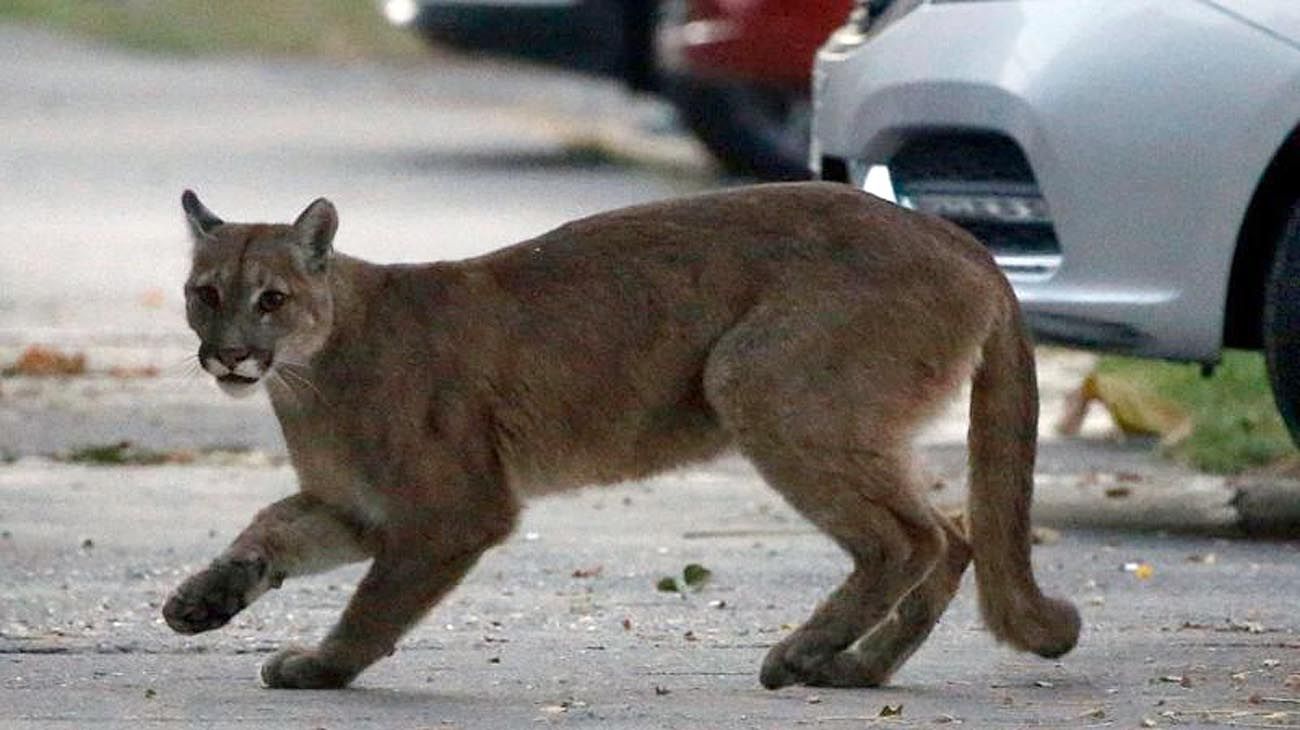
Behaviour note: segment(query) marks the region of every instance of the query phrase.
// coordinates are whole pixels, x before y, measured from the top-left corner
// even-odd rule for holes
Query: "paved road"
[[[1300,574],[1295,545],[1065,526],[1035,553],[1042,582],[1079,602],[1087,625],[1080,649],[1056,663],[1020,656],[994,645],[975,617],[972,585],[967,585],[932,638],[887,690],[761,690],[755,674],[763,651],[803,617],[848,568],[844,559],[733,459],[636,484],[537,502],[510,543],[490,553],[464,584],[385,661],[344,692],[275,693],[258,687],[256,667],[277,645],[313,641],[328,629],[360,572],[358,567],[290,583],[216,634],[178,638],[159,621],[158,606],[174,583],[221,548],[257,508],[295,488],[265,401],[227,401],[185,368],[193,344],[183,327],[178,292],[188,253],[176,200],[182,187],[195,186],[214,209],[233,218],[287,219],[318,194],[332,196],[343,214],[339,248],[383,261],[460,257],[524,238],[580,214],[717,185],[683,143],[652,134],[663,110],[606,88],[518,69],[464,65],[407,68],[160,59],[119,53],[0,25],[0,356],[3,366],[28,344],[43,342],[89,354],[91,373],[67,380],[0,379],[0,700],[0,727],[523,727],[561,725],[628,728],[859,727],[870,724],[999,726],[1296,725],[1300,625],[1293,612]],[[1117,483],[1132,491],[1193,482],[1195,477],[1153,459],[1141,445],[1059,441],[1044,431],[1039,494]],[[943,502],[960,495],[963,420],[959,406],[924,438]],[[60,462],[71,449],[123,440],[186,463],[109,467]],[[1070,353],[1045,353],[1041,377],[1049,415],[1089,360]],[[714,571],[711,583],[685,596],[658,592],[655,583],[694,561]],[[636,164],[614,164],[591,152],[591,140],[658,150]],[[107,374],[112,366],[160,366],[159,377],[123,380]],[[1144,563],[1154,570],[1145,580],[1123,566]],[[880,719],[884,707],[903,707],[898,717]]]

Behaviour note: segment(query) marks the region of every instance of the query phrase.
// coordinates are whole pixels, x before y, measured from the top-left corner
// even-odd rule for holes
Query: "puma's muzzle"
[[[224,347],[220,348],[205,343],[200,346],[198,355],[199,361],[204,370],[215,377],[222,389],[231,395],[242,395],[265,376],[269,372],[272,362],[272,354],[269,350],[243,347],[239,348]]]

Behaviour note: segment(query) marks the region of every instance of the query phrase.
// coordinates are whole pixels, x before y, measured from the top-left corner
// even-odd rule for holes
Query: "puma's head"
[[[194,243],[192,268],[185,286],[188,324],[202,341],[197,354],[202,368],[215,377],[222,390],[233,396],[251,394],[253,387],[275,368],[305,365],[327,340],[333,321],[333,301],[328,281],[333,237],[337,227],[337,215],[332,203],[321,197],[308,206],[292,225],[227,223],[207,209],[192,191],[186,190],[181,200]]]

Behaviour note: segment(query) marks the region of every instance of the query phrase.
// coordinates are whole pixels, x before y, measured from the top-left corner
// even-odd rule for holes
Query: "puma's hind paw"
[[[346,687],[358,672],[330,664],[323,660],[318,652],[300,647],[290,647],[279,652],[264,664],[261,669],[261,679],[268,688],[279,689],[334,689]]]
[[[862,654],[850,648],[838,649],[840,643],[817,631],[801,630],[774,646],[765,657],[760,674],[760,681],[766,689],[776,689],[796,684],[825,687],[876,687],[886,682],[894,667],[885,657]]]
[[[836,638],[814,630],[800,629],[770,649],[765,658],[760,673],[760,681],[767,689],[776,689],[795,684],[816,684],[815,680],[819,675],[818,670],[832,658],[842,647],[843,642]]]
[[[266,576],[267,562],[260,559],[218,561],[185,581],[169,598],[163,608],[163,615],[167,623],[174,631],[184,634],[194,634],[218,628],[224,625],[252,601],[254,591]]]

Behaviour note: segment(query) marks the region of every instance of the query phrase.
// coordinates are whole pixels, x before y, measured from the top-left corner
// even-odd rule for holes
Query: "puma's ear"
[[[298,233],[302,243],[306,250],[308,268],[313,271],[324,270],[332,249],[332,243],[338,224],[337,213],[332,203],[324,198],[318,198],[307,207],[294,222],[293,226]]]
[[[224,222],[204,206],[193,191],[187,189],[182,193],[181,202],[193,237],[196,242],[210,239],[212,230]]]

